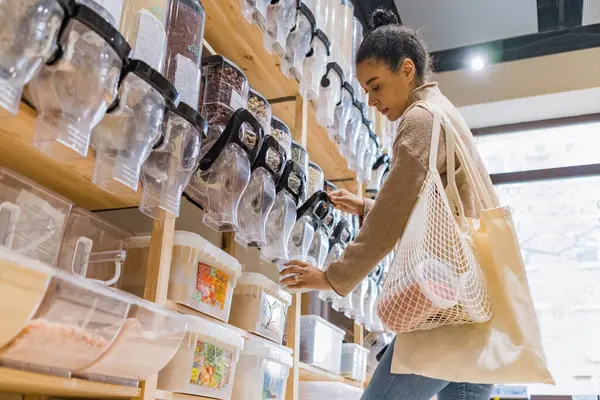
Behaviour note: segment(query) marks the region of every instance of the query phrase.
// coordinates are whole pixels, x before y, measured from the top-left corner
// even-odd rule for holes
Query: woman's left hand
[[[292,275],[280,281],[282,286],[285,286],[290,289],[300,289],[323,290],[331,290],[331,287],[326,277],[325,272],[310,264],[298,260],[294,260],[284,265],[286,268],[280,272],[280,277]]]

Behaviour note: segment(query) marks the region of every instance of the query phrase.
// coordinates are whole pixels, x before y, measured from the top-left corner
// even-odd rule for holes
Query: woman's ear
[[[406,58],[403,62],[401,68],[402,73],[403,77],[408,83],[412,83],[414,81],[416,72],[416,67],[414,63],[410,58]]]

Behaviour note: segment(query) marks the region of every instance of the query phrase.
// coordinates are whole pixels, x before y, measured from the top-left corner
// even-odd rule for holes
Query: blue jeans
[[[362,397],[362,400],[429,400],[437,395],[438,400],[489,400],[494,385],[463,383],[456,383],[414,375],[394,374],[390,374],[394,344],[395,340],[389,346],[382,358],[366,390]]]

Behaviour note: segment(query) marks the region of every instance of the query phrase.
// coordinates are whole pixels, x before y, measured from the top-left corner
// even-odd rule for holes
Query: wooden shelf
[[[178,393],[169,392],[157,390],[155,396],[156,400],[215,400],[207,397],[191,395]]]
[[[83,380],[45,375],[6,368],[0,368],[0,392],[18,393],[22,394],[69,397],[104,398],[132,398],[139,397],[141,393],[141,388],[114,385]]]
[[[300,381],[307,381],[330,382],[339,382],[343,383],[360,388],[363,388],[363,383],[349,379],[333,373],[326,371],[320,369],[306,364],[300,361]]]
[[[36,112],[22,102],[18,115],[2,119],[0,125],[0,166],[6,167],[22,175],[27,177],[69,199],[79,206],[92,210],[132,207],[138,205],[141,193],[130,190],[115,195],[107,193],[91,182],[91,178],[94,164],[94,151],[90,149],[87,158],[68,163],[62,163],[42,153],[32,146],[33,130]]]
[[[206,14],[205,39],[217,53],[222,55],[234,62],[244,71],[252,87],[269,99],[288,97],[295,97],[299,92],[299,86],[296,80],[285,78],[280,69],[280,58],[269,54],[263,47],[263,34],[257,26],[249,24],[242,16],[241,9],[241,2],[237,0],[208,0],[203,2]],[[308,136],[307,145],[310,158],[323,169],[326,179],[353,179],[348,182],[341,182],[337,185],[355,192],[355,178],[356,174],[347,168],[347,161],[340,155],[336,145],[329,140],[327,131],[316,123],[316,113],[315,108],[312,104],[308,104]],[[287,124],[293,131],[296,126],[296,101],[290,101],[273,105],[273,113]]]

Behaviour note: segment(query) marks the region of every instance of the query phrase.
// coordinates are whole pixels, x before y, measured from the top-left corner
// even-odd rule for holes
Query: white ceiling
[[[535,121],[600,113],[600,87],[588,89],[551,94],[510,100],[460,107],[459,109],[471,129]]]
[[[600,0],[584,0],[583,4],[583,8],[582,25],[587,25],[596,24],[600,23]]]
[[[537,0],[454,0],[450,1],[430,0],[395,0],[399,14],[404,24],[413,28],[418,29],[421,35],[427,42],[430,52],[449,49],[534,33],[538,32],[537,13]],[[587,0],[594,2],[599,0]]]

